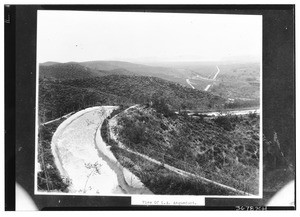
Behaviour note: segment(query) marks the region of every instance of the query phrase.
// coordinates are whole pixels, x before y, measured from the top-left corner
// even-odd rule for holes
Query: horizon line
[[[138,60],[134,61],[130,60],[108,59],[107,60],[101,59],[99,59],[97,60],[76,61],[72,60],[68,61],[55,61],[51,60],[40,62],[38,62],[38,64],[53,63],[63,64],[68,63],[75,63],[94,62],[124,62],[137,64],[146,63],[227,63],[261,63],[261,60],[253,60],[255,59],[249,60],[164,60],[166,61],[160,60],[146,60],[148,61],[142,60]]]

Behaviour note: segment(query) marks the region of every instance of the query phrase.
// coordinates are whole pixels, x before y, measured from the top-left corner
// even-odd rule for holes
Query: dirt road
[[[216,65],[217,71],[212,80],[214,81],[214,79],[215,81],[220,71],[219,67],[217,66]],[[207,85],[207,86],[204,90],[204,91],[208,91],[211,86],[211,84]]]
[[[186,81],[194,90],[195,88],[191,83],[189,79],[186,79]]]
[[[191,83],[190,79],[199,80],[205,80],[213,82],[215,81],[220,71],[219,67],[217,66],[216,65],[217,71],[212,79],[203,77],[199,75],[194,76],[190,78],[187,78],[186,81],[194,90],[196,88],[192,85],[192,81]],[[208,91],[209,89],[212,85],[213,84],[210,84],[206,86],[204,90],[204,91]]]

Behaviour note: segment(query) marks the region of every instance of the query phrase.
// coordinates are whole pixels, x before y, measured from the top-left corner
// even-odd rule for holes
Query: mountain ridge
[[[96,77],[114,74],[123,75],[151,76],[158,77],[170,81],[176,82],[187,86],[185,79],[186,73],[176,69],[172,68],[146,65],[127,62],[121,61],[107,61],[101,60],[99,61],[73,62],[62,63],[54,62],[48,61],[50,62],[40,63],[39,68],[40,76],[46,78],[62,80],[77,79],[91,77]],[[74,67],[75,65],[75,72],[71,73]],[[81,70],[82,76],[79,75]]]

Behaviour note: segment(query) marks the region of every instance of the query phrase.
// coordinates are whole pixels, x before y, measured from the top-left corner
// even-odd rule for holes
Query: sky
[[[228,15],[206,14],[172,13],[126,12],[70,11],[52,11],[40,10],[38,14],[37,39],[37,56],[39,64],[46,61],[65,62],[73,61],[78,62],[96,60],[114,60],[138,62],[191,61],[220,61],[246,59],[260,60],[262,53],[262,16],[258,15]]]

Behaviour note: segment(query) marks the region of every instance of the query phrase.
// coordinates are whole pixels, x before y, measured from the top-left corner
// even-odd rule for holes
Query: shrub
[[[235,127],[233,123],[232,123],[230,119],[231,117],[226,115],[224,116],[219,116],[214,120],[216,124],[223,128],[224,130],[229,131],[233,130]]]
[[[37,182],[39,190],[50,191],[57,190],[55,191],[67,192],[70,183],[69,179],[63,180],[55,164],[54,159],[51,148],[51,141],[53,133],[57,127],[63,120],[61,120],[54,123],[52,123],[46,126],[40,126],[39,132],[38,153],[38,161],[41,166],[41,171],[38,173]]]
[[[141,125],[140,125],[135,121],[132,120],[128,118],[122,118],[123,125],[122,136],[123,137],[129,139],[127,140],[133,143],[136,144],[142,143],[145,139],[144,137],[145,127]]]
[[[166,117],[170,117],[175,116],[175,113],[169,109],[169,107],[166,103],[165,99],[161,98],[154,98],[153,101],[152,107],[159,113],[163,114]]]
[[[251,113],[253,112],[249,113],[248,117],[251,119],[259,118],[258,117],[259,115],[255,112]]]

